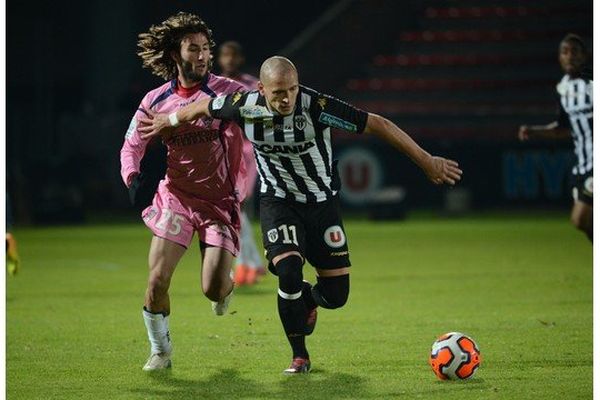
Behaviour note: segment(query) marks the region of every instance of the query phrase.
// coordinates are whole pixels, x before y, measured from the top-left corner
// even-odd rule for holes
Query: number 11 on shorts
[[[298,245],[296,230],[296,226],[295,225],[291,225],[289,226],[284,224],[280,226],[279,225],[278,230],[281,231],[283,238],[283,242],[281,243],[288,244],[292,244]]]

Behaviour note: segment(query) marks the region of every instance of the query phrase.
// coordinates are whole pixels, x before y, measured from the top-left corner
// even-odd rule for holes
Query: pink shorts
[[[189,197],[184,194],[176,194],[166,186],[165,181],[161,181],[153,200],[152,205],[143,210],[142,217],[146,225],[156,236],[179,244],[188,249],[191,242],[194,232],[198,232],[199,240],[208,245],[223,248],[229,251],[235,256],[239,255],[240,207],[238,202],[231,200],[226,200],[218,205],[210,201]]]

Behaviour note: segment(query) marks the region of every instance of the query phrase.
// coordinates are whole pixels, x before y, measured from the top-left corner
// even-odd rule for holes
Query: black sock
[[[305,332],[307,313],[306,306],[301,295],[303,286],[302,277],[302,258],[295,256],[289,256],[278,262],[276,266],[279,278],[278,305],[278,309],[281,321],[285,332],[292,349],[294,359],[295,357],[309,358],[305,343]]]
[[[312,285],[309,283],[304,281],[303,283],[302,292],[302,298],[304,301],[307,310],[311,310],[317,307],[317,304],[314,299],[312,293]]]
[[[305,305],[302,299],[288,300],[278,296],[278,307],[280,318],[284,328],[285,333],[292,348],[293,353],[293,357],[297,357],[308,358],[308,352],[305,345],[305,335],[306,315],[307,313]]]

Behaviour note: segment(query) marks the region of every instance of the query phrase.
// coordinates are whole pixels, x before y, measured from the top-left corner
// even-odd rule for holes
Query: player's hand
[[[455,185],[461,179],[462,171],[459,167],[459,164],[455,161],[431,155],[425,164],[424,170],[430,181],[437,185],[446,183],[451,185]]]
[[[150,112],[150,117],[142,117],[137,120],[142,125],[137,128],[140,133],[140,137],[145,140],[150,139],[157,136],[161,136],[165,137],[170,135],[176,128],[171,125],[167,114],[159,114]]]
[[[520,141],[525,141],[531,139],[531,129],[526,125],[521,125],[518,132],[518,137]]]

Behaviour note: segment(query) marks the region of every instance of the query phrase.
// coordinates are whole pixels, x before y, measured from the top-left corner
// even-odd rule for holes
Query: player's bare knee
[[[167,274],[157,271],[150,274],[148,281],[148,291],[153,295],[159,295],[167,292],[170,285],[170,278]]]

